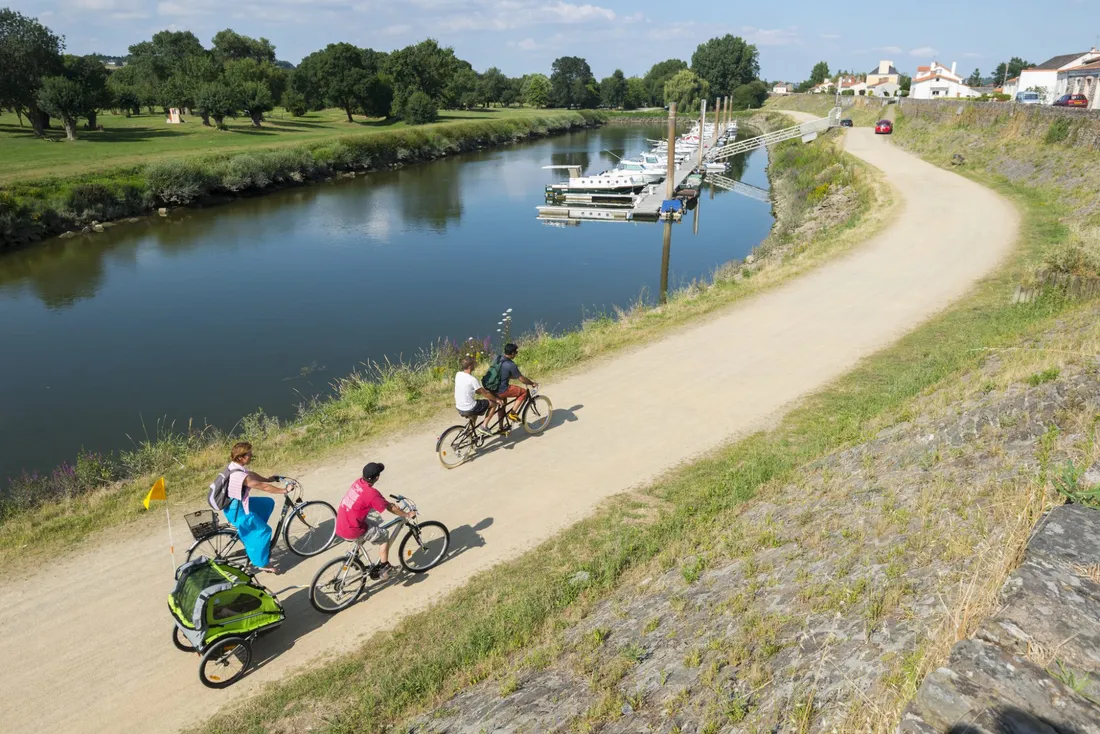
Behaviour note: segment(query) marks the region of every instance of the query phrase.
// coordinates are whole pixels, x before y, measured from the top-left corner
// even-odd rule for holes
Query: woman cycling
[[[272,531],[268,521],[275,508],[275,501],[268,497],[251,497],[253,489],[277,495],[285,495],[288,490],[271,484],[282,480],[280,476],[264,477],[248,469],[253,457],[252,445],[248,442],[237,442],[231,449],[229,468],[228,495],[231,501],[224,511],[226,519],[235,526],[250,562],[261,571],[278,573],[277,569],[269,565]]]

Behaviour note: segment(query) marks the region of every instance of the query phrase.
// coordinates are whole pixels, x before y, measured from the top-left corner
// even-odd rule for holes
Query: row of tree
[[[495,67],[481,73],[432,39],[387,53],[338,42],[306,56],[297,67],[277,59],[274,45],[265,38],[251,38],[227,29],[215,34],[209,49],[190,31],[162,31],[130,47],[126,57],[64,55],[64,40],[36,20],[9,9],[0,9],[0,107],[27,119],[40,136],[53,118],[61,121],[70,140],[75,137],[79,119],[95,130],[99,111],[110,108],[134,115],[143,110],[181,108],[201,117],[204,125],[224,126],[224,119],[244,114],[258,127],[277,103],[296,115],[333,106],[344,111],[350,123],[355,115],[402,118],[416,125],[436,119],[437,110],[520,104],[541,107],[590,108],[600,106],[630,109],[676,103],[682,110],[695,110],[702,98],[730,95],[738,108],[758,107],[768,93],[760,79],[757,48],[730,34],[699,45],[689,63],[674,58],[655,64],[644,77],[626,77],[620,69],[598,83],[585,59],[569,55],[553,61],[550,77],[537,73],[511,79]],[[105,61],[123,64],[110,72]]]

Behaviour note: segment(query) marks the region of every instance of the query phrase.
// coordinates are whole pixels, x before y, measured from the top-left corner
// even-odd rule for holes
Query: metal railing
[[[706,181],[721,188],[761,201],[770,203],[770,192],[766,190],[741,182],[719,174],[712,173],[708,173]]]
[[[803,138],[816,135],[840,124],[840,108],[833,108],[827,117],[822,118],[762,135],[734,142],[712,150],[707,158],[711,161],[717,161],[764,147],[795,138]]]

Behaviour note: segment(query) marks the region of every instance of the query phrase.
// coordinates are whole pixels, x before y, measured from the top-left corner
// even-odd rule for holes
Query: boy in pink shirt
[[[395,568],[388,563],[389,544],[389,535],[381,528],[382,520],[380,513],[387,511],[406,518],[415,517],[415,513],[407,513],[397,505],[386,500],[374,486],[385,467],[382,463],[371,462],[363,467],[362,478],[354,481],[337,508],[336,535],[346,540],[353,541],[364,540],[379,546],[380,562],[378,568],[378,578],[385,579],[395,572]]]

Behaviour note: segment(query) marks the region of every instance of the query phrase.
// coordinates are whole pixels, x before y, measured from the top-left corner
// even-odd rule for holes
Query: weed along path
[[[271,589],[302,586],[284,594],[288,622],[254,646],[258,666],[228,692],[205,689],[197,679],[197,657],[175,651],[169,639],[171,625],[165,602],[171,579],[163,532],[116,531],[94,551],[48,564],[30,577],[0,583],[0,688],[5,694],[5,731],[171,731],[202,720],[214,711],[318,658],[352,648],[412,610],[422,609],[482,569],[516,555],[590,512],[601,499],[653,480],[670,467],[766,423],[796,399],[820,387],[956,299],[999,263],[1017,236],[1018,218],[1011,205],[977,184],[923,162],[862,127],[848,131],[847,150],[882,170],[904,201],[891,225],[849,255],[664,339],[598,363],[543,388],[559,410],[551,427],[539,437],[521,436],[453,471],[442,470],[433,452],[436,435],[456,417],[447,414],[398,438],[352,451],[342,460],[299,473],[309,496],[336,503],[367,459],[386,463],[380,490],[407,494],[417,501],[425,518],[443,520],[452,530],[453,557],[424,577],[402,580],[333,617],[318,615],[308,604],[306,587],[319,566],[338,551],[297,563],[280,577],[262,577]],[[295,473],[292,467],[267,467],[258,445],[257,466],[263,472]],[[181,520],[174,528],[178,546],[188,534]]]

